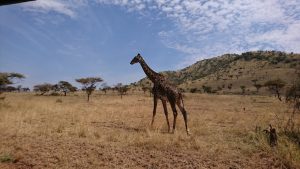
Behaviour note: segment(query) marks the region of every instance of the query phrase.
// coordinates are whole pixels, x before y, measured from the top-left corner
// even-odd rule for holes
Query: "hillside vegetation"
[[[279,78],[286,82],[286,87],[290,86],[296,77],[296,69],[300,67],[300,54],[289,53],[274,51],[256,51],[252,52],[248,52],[240,54],[227,54],[209,59],[202,60],[197,62],[192,65],[177,71],[170,71],[160,72],[163,74],[173,83],[177,85],[184,90],[190,92],[192,89],[195,92],[203,92],[203,87],[210,87],[212,92],[224,94],[233,93],[241,93],[241,86],[245,86],[246,94],[256,94],[257,91],[254,85],[259,84],[263,85],[266,81]],[[151,86],[151,82],[146,78],[144,78],[132,85],[137,86]],[[266,89],[262,88],[259,92],[261,94],[266,94]]]

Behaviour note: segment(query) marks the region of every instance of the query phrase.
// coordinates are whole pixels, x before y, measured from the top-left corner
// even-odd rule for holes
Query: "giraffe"
[[[153,125],[155,116],[156,115],[157,101],[159,98],[162,102],[162,103],[168,127],[168,132],[170,132],[170,124],[168,118],[167,102],[168,100],[170,104],[172,109],[174,118],[173,121],[173,134],[175,131],[177,115],[176,105],[177,105],[181,112],[183,116],[185,124],[186,131],[189,136],[189,132],[187,118],[187,112],[184,107],[182,93],[173,85],[162,75],[152,70],[146,63],[143,58],[140,54],[137,54],[132,60],[130,63],[132,65],[136,63],[140,63],[141,66],[146,75],[153,83],[154,84],[152,89],[153,95],[153,100],[154,104],[153,109],[153,115],[152,117],[151,126]]]

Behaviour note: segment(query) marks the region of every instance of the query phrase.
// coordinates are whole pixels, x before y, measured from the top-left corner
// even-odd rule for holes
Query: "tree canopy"
[[[17,82],[14,80],[21,79],[25,78],[26,77],[22,74],[18,73],[13,73],[15,72],[12,73],[0,72],[0,90],[2,91],[6,89],[7,87],[7,85],[15,84]]]
[[[282,80],[278,78],[279,79],[271,80],[267,81],[264,85],[265,87],[269,87],[267,88],[272,92],[276,94],[277,98],[281,101],[280,90],[284,87],[286,83]]]
[[[58,89],[62,92],[63,92],[66,97],[66,93],[70,92],[74,92],[78,89],[77,88],[73,86],[73,85],[66,81],[61,81],[56,85],[58,85]]]
[[[1,87],[3,85],[7,85],[14,84],[14,80],[18,79],[22,79],[26,77],[22,74],[18,73],[6,73],[0,72],[0,83]]]
[[[40,92],[40,95],[43,95],[48,92],[52,90],[54,85],[47,83],[43,83],[45,84],[39,84],[34,86],[33,90],[36,92]]]
[[[76,81],[77,82],[81,84],[82,84],[83,87],[81,88],[86,91],[88,98],[88,102],[89,100],[89,98],[92,93],[96,88],[96,84],[102,82],[103,80],[102,78],[98,77],[89,77],[85,78],[75,79]]]

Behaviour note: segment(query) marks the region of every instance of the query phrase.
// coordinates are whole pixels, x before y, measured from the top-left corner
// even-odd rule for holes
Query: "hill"
[[[197,62],[183,69],[176,71],[169,71],[159,72],[167,77],[170,81],[178,86],[185,91],[202,92],[205,87],[210,88],[211,92],[224,94],[235,93],[241,93],[241,86],[245,86],[246,92],[248,94],[255,94],[257,91],[253,84],[259,84],[263,85],[266,81],[279,78],[286,82],[287,86],[291,85],[296,77],[295,71],[300,67],[300,54],[288,53],[277,51],[253,51],[251,52],[247,52],[240,54],[227,54],[209,59],[205,59]],[[150,87],[152,84],[148,78],[144,78],[139,81],[131,84],[138,87],[142,86],[146,86]],[[263,87],[259,92],[262,94],[267,92]]]

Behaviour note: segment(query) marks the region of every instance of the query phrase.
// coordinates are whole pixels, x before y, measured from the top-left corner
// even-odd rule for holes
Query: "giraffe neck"
[[[143,59],[141,59],[140,64],[148,78],[154,83],[155,83],[157,75],[158,77],[159,75],[159,74],[151,69],[146,63]]]

